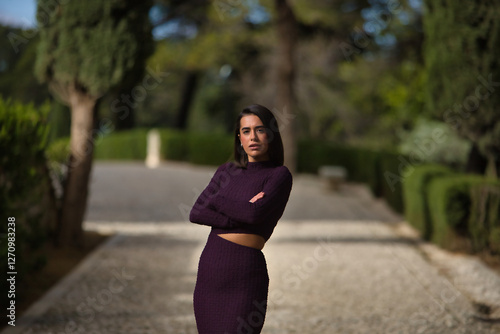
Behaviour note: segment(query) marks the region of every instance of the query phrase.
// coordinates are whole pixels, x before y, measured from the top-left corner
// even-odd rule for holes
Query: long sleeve
[[[190,221],[197,224],[210,226],[220,228],[230,228],[235,225],[233,221],[226,216],[214,210],[207,207],[193,207],[190,213]]]
[[[280,218],[287,203],[292,186],[292,175],[286,167],[282,166],[276,169],[264,186],[262,190],[265,194],[264,197],[258,200],[254,203],[249,202],[251,198],[239,198],[236,196],[230,198],[219,194],[209,203],[209,207],[213,207],[219,213],[230,218],[232,220],[248,224],[256,224],[265,222],[268,220],[276,220]]]
[[[212,178],[208,185],[200,195],[194,204],[190,212],[189,220],[194,223],[204,225],[221,228],[231,228],[234,224],[228,216],[216,211],[209,205],[210,199],[217,195],[220,185],[220,180],[226,169],[227,163],[219,167]]]

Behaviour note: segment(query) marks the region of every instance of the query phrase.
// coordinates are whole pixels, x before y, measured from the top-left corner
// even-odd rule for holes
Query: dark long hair
[[[234,160],[239,167],[246,167],[248,162],[248,157],[241,144],[239,137],[240,127],[240,122],[243,117],[249,115],[256,115],[262,122],[266,130],[268,137],[268,153],[270,161],[271,161],[278,166],[282,166],[284,162],[284,150],[277,120],[271,111],[265,107],[257,104],[253,104],[243,109],[238,116],[236,121],[234,135]]]

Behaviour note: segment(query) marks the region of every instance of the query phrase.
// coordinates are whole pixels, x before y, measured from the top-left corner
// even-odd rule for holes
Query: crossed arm
[[[229,198],[222,195],[217,192],[219,186],[218,181],[220,175],[224,169],[224,165],[217,170],[209,184],[200,195],[193,207],[190,214],[190,221],[196,223],[221,228],[229,228],[244,224],[257,224],[281,216],[287,201],[291,189],[292,181],[290,172],[285,167],[281,167],[276,171],[268,182],[264,185],[264,189],[250,199]],[[218,201],[211,201],[213,197],[218,197]]]
[[[233,220],[247,224],[257,224],[272,220],[278,219],[282,214],[290,193],[292,184],[292,176],[286,167],[278,167],[266,184],[262,190],[251,199],[230,198],[223,195],[219,195],[219,200],[215,201],[211,204],[217,212],[221,213]]]
[[[228,217],[210,207],[210,199],[217,195],[219,184],[218,180],[225,169],[225,165],[221,165],[218,169],[207,186],[199,196],[191,210],[189,220],[194,223],[211,226],[219,228],[229,228],[236,225],[236,222],[232,221]]]

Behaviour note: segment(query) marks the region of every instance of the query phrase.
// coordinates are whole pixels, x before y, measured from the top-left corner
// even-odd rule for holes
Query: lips
[[[253,144],[248,147],[251,149],[258,149],[260,146],[261,145]]]

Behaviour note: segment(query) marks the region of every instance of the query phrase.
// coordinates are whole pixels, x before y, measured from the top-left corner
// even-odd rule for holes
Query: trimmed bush
[[[359,182],[367,183],[371,190],[374,195],[378,197],[382,196],[382,190],[383,174],[381,171],[381,164],[380,166],[381,157],[383,153],[371,150],[365,149],[355,149],[354,165],[352,179]]]
[[[406,156],[393,152],[384,152],[380,154],[379,162],[382,181],[380,188],[381,195],[394,210],[400,213],[404,212],[403,192],[402,185],[408,175],[413,171],[413,167]]]
[[[471,224],[469,223],[470,217],[477,216],[476,213],[471,214],[472,201],[471,196],[471,188],[478,186],[484,186],[499,181],[489,181],[483,177],[477,175],[473,175],[461,174],[463,175],[449,176],[433,179],[429,185],[427,201],[430,213],[433,230],[431,240],[435,243],[443,247],[453,250],[472,250],[469,239],[471,234],[469,230]]]
[[[161,146],[160,153],[162,158],[167,160],[186,161],[197,164],[214,165],[219,165],[229,160],[232,154],[232,137],[227,135],[220,134],[194,133],[190,133],[169,129],[159,129]],[[95,158],[99,160],[145,160],[147,153],[147,135],[149,130],[145,129],[136,129],[125,131],[112,133],[96,140],[95,145]],[[48,150],[51,160],[61,163],[65,161],[69,154],[69,139],[66,138],[55,141]]]
[[[403,184],[403,193],[405,213],[406,220],[419,231],[424,239],[429,240],[432,234],[432,227],[429,210],[427,203],[428,189],[428,185],[433,178],[453,173],[450,169],[444,166],[432,164],[429,165],[417,166],[412,173],[408,175]]]
[[[478,251],[489,250],[493,253],[500,254],[500,182],[496,181],[487,182],[486,179],[484,184],[474,185],[470,189],[471,201],[470,215],[468,223],[468,227],[472,243],[473,250]]]
[[[190,133],[188,136],[188,158],[190,163],[205,165],[220,165],[230,160],[232,156],[233,146],[233,140],[232,136],[219,134],[206,134]]]
[[[492,229],[489,236],[489,246],[490,250],[493,254],[500,255],[500,228],[497,222],[497,226]]]
[[[94,156],[96,160],[145,160],[147,152],[147,134],[148,130],[144,129],[137,129],[127,131],[115,132],[102,137],[98,137],[95,141]],[[51,163],[66,164],[70,154],[70,138],[59,138],[49,145],[46,151],[47,157]]]
[[[189,147],[188,142],[188,137],[187,133],[178,130],[166,129],[159,130],[161,141],[161,157],[162,159],[178,161],[184,161],[188,160]]]
[[[104,160],[145,160],[147,153],[147,129],[135,129],[133,130],[112,133],[96,140],[95,143],[95,149],[94,153],[95,159]]]

